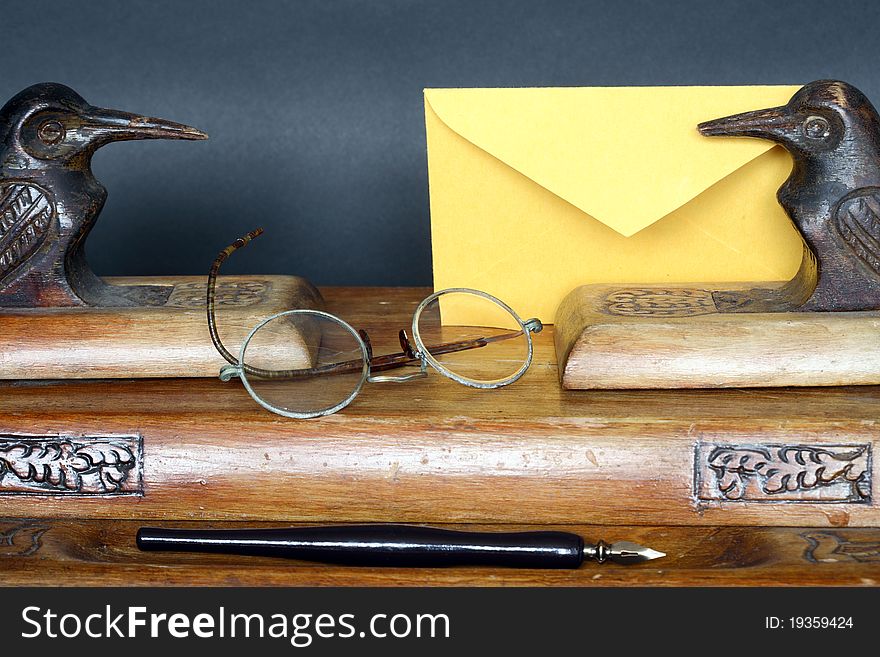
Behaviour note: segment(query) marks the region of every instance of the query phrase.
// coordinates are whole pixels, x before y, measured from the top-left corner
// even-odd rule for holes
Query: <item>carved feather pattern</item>
[[[269,289],[269,283],[262,281],[221,281],[215,285],[215,304],[219,306],[242,307],[254,305],[263,302]],[[201,308],[205,306],[206,301],[207,283],[197,282],[199,283],[178,283],[171,293],[165,305],[169,307],[188,307]]]
[[[33,184],[13,181],[0,181],[0,289],[31,258],[45,240],[49,228],[56,216],[56,210],[51,196],[48,192]]]
[[[604,310],[607,314],[624,316],[669,317],[693,316],[713,313],[717,311],[712,293],[706,290],[687,288],[632,288],[616,290],[606,295],[604,303]]]
[[[880,187],[862,188],[847,196],[838,206],[835,212],[835,226],[840,236],[858,258],[876,274],[880,276]]]
[[[726,499],[737,500],[744,496],[750,481],[757,481],[762,492],[769,496],[800,491],[806,491],[843,482],[851,485],[854,499],[866,497],[870,492],[863,490],[862,484],[868,470],[868,450],[864,448],[848,452],[837,452],[824,448],[805,446],[785,446],[773,449],[755,448],[717,448],[709,455],[708,464],[715,472],[717,479],[717,487]]]
[[[127,447],[109,442],[92,442],[84,444],[62,439],[62,441],[43,441],[35,443],[27,441],[0,443],[0,491],[6,477],[12,477],[23,483],[34,483],[45,489],[90,493],[112,493],[120,491],[130,472],[136,465],[136,457]]]

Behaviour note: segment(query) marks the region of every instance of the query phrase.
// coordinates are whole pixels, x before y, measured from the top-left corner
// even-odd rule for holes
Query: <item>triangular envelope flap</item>
[[[794,86],[729,86],[721,87],[619,87],[471,89],[425,89],[425,97],[434,113],[456,133],[626,237],[652,224],[694,198],[715,183],[772,148],[773,143],[758,139],[702,137],[695,128],[700,122],[740,112],[785,104],[800,87]]]

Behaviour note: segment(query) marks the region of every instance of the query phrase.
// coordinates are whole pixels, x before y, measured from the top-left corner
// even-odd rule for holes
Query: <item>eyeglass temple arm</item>
[[[370,363],[371,371],[383,371],[408,365],[420,360],[419,356],[410,341],[405,329],[401,329],[398,335],[402,353],[392,354],[371,358]],[[426,351],[434,355],[440,355],[459,352],[484,347],[491,343],[515,338],[523,335],[523,330],[488,337],[484,337],[461,341],[445,343],[425,347]],[[535,317],[522,323],[528,333],[537,333],[544,329],[542,322]]]
[[[358,333],[366,347],[371,373],[386,371],[424,362],[414,349],[405,330],[401,329],[398,335],[403,352],[373,357],[371,340],[366,331],[359,329]],[[256,375],[268,378],[293,378],[322,375],[345,374],[360,370],[363,366],[363,359],[354,359],[306,369],[280,371],[270,370],[255,370]],[[435,356],[485,347],[492,343],[514,338],[523,335],[523,330],[493,336],[440,344],[426,347],[426,350]],[[238,374],[239,368],[237,364],[233,366],[226,366],[221,371],[221,379],[227,381]],[[543,326],[539,320],[531,319],[523,323],[528,332],[540,332]],[[410,377],[390,379],[370,379],[400,381],[418,378],[419,374]],[[252,368],[245,366],[245,371],[251,373]]]
[[[224,359],[234,366],[238,367],[238,359],[222,344],[217,330],[215,309],[216,297],[216,282],[221,265],[225,262],[232,253],[245,246],[252,240],[263,233],[263,228],[258,228],[238,239],[221,251],[213,262],[208,276],[207,289],[207,318],[209,331],[212,342],[217,350]]]
[[[308,370],[269,370],[253,367],[246,364],[239,365],[238,359],[222,344],[217,330],[215,309],[216,303],[216,283],[220,267],[230,255],[263,233],[263,228],[258,228],[235,241],[220,252],[214,261],[208,275],[207,294],[207,316],[209,331],[212,342],[219,353],[230,365],[221,368],[220,375],[221,380],[227,381],[243,372],[265,378],[287,378],[315,373]]]

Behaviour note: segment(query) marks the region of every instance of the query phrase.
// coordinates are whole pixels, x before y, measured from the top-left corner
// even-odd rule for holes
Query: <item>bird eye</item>
[[[812,139],[826,139],[830,134],[830,124],[825,118],[817,116],[810,116],[803,122],[803,130],[805,135]]]
[[[58,120],[49,120],[40,125],[37,132],[39,138],[45,145],[53,145],[57,144],[63,140],[65,136],[65,131],[63,126]]]

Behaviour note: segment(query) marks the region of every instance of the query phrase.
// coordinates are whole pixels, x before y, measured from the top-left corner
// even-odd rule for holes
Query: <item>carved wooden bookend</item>
[[[575,289],[561,304],[556,317],[556,347],[562,386],[569,389],[718,387],[867,384],[880,384],[880,353],[872,348],[880,323],[880,118],[866,97],[851,85],[837,81],[816,81],[803,87],[782,107],[754,111],[702,123],[698,129],[705,136],[743,136],[770,140],[786,148],[793,158],[792,174],[778,191],[778,199],[804,240],[802,264],[792,281],[741,285],[700,283],[696,284],[627,286],[590,285]]]
[[[114,282],[98,277],[87,264],[84,246],[105,202],[107,192],[91,172],[91,158],[98,148],[114,141],[149,139],[204,140],[208,135],[194,128],[165,120],[94,107],[65,85],[44,82],[23,90],[0,109],[0,357],[0,379],[166,376],[214,376],[224,362],[212,348],[205,317],[205,281],[201,279],[128,278]],[[250,328],[274,312],[299,307],[321,307],[321,298],[313,286],[299,277],[226,277],[220,284],[220,306],[226,298],[225,322]]]

